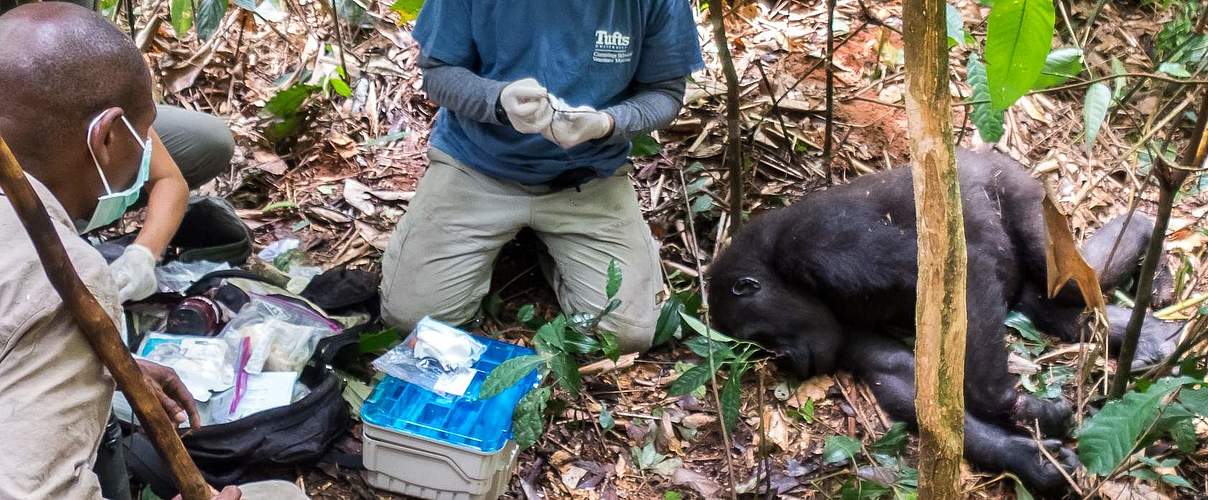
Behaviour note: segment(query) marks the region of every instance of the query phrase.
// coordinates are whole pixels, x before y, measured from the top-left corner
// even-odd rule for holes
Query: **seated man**
[[[148,70],[133,43],[103,18],[83,8],[65,3],[42,3],[19,7],[0,17],[0,121],[0,132],[27,173],[81,278],[116,324],[121,316],[120,293],[102,256],[77,234],[81,230],[113,222],[133,201],[151,169],[151,125],[155,117]],[[0,456],[0,498],[100,498],[100,488],[92,467],[110,406],[113,382],[47,278],[32,244],[8,200],[0,194],[0,228],[8,237],[0,268],[0,441],[6,450]],[[148,362],[139,365],[160,394],[166,410],[179,422],[197,421],[193,399],[173,371]],[[267,492],[264,498],[296,498],[302,494],[286,482],[288,488]],[[240,498],[239,488],[225,488],[218,498]]]
[[[425,315],[454,324],[472,321],[488,291],[493,262],[503,246],[525,227],[531,228],[549,249],[548,273],[564,313],[599,313],[605,306],[606,271],[611,261],[618,262],[624,277],[618,296],[623,304],[600,325],[616,333],[623,351],[642,351],[650,346],[658,316],[657,293],[663,288],[658,248],[641,213],[638,197],[628,178],[630,139],[670,123],[680,111],[688,74],[703,66],[690,2],[686,0],[623,0],[586,2],[426,0],[413,34],[420,47],[425,90],[441,107],[431,138],[430,164],[383,257],[382,317],[407,331]]]

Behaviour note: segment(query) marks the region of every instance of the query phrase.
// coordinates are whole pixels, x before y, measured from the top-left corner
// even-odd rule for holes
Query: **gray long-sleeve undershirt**
[[[446,64],[436,59],[421,57],[419,65],[423,71],[423,89],[437,104],[454,112],[460,117],[497,125],[509,125],[498,121],[495,112],[496,104],[503,89],[509,82],[501,82],[481,77],[465,67]],[[648,84],[634,83],[633,95],[619,104],[600,110],[612,116],[614,123],[613,133],[609,137],[602,139],[608,143],[624,143],[637,136],[669,125],[679,113],[686,89],[686,77]]]

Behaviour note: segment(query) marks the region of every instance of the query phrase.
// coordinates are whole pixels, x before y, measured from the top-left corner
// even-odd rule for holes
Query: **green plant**
[[[737,422],[741,405],[741,378],[750,367],[750,359],[763,349],[755,343],[734,339],[706,326],[701,320],[686,313],[681,313],[682,322],[699,335],[683,342],[692,352],[707,361],[701,365],[693,367],[680,374],[668,389],[668,396],[680,396],[689,394],[701,388],[723,368],[728,368],[729,376],[719,395],[720,400],[722,421],[727,430],[732,430]]]
[[[307,120],[307,103],[312,96],[321,90],[320,86],[298,83],[279,92],[266,103],[263,111],[270,119],[265,129],[265,137],[273,144],[295,136],[302,131]]]
[[[552,386],[557,385],[574,399],[581,399],[582,383],[576,356],[602,355],[615,361],[619,358],[619,348],[615,333],[600,328],[600,321],[619,307],[621,302],[617,297],[623,277],[617,261],[611,261],[606,272],[605,294],[607,302],[603,310],[596,314],[575,313],[570,315],[560,314],[539,327],[533,339],[536,354],[509,359],[492,370],[484,381],[478,397],[485,399],[492,397],[515,385],[535,369],[542,373],[543,385],[527,393],[516,407],[513,416],[513,438],[522,449],[534,445],[544,431],[545,411],[554,394]],[[536,322],[534,308],[528,304],[518,311],[518,320],[526,325]],[[606,407],[601,407],[599,422],[603,428],[611,428],[613,420]]]
[[[857,472],[856,477],[845,482],[841,490],[841,497],[845,499],[877,499],[889,497],[897,499],[917,499],[918,472],[904,463],[901,456],[905,451],[908,438],[906,424],[896,422],[886,433],[864,449],[859,441],[852,437],[840,435],[828,437],[825,441],[822,458],[824,463],[830,465],[838,465],[850,463]],[[860,458],[866,452],[869,461],[866,466],[860,466]]]

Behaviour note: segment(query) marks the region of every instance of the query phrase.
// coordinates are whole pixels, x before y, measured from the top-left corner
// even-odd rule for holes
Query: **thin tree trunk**
[[[963,391],[966,318],[967,260],[960,194],[953,150],[949,87],[948,50],[945,27],[945,3],[940,0],[906,0],[903,8],[906,75],[906,107],[913,165],[913,178],[918,235],[918,273],[916,319],[916,404],[920,434],[919,473],[919,499],[958,499],[963,436],[964,395]]]
[[[1116,373],[1113,378],[1109,395],[1113,399],[1122,397],[1127,388],[1144,317],[1150,306],[1154,276],[1162,256],[1162,250],[1175,196],[1189,175],[1187,170],[1173,168],[1159,155],[1154,163],[1155,173],[1159,186],[1158,211],[1150,241],[1141,268],[1132,312],[1119,353]],[[1208,124],[1208,94],[1201,97],[1201,104],[1194,132],[1180,161],[1183,167],[1202,167],[1208,147],[1208,136],[1205,131]]]
[[[709,8],[713,31],[713,35],[726,82],[726,107],[727,135],[724,161],[728,168],[730,185],[728,202],[731,234],[737,232],[743,224],[743,163],[740,133],[740,122],[738,78],[729,48],[724,18],[726,9],[722,0],[709,1]]]

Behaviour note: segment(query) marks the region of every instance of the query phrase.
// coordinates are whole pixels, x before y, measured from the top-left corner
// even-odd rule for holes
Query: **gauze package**
[[[465,332],[426,317],[425,316],[403,342],[372,362],[375,369],[397,378],[447,396],[462,397],[477,372],[472,367],[487,348]]]
[[[173,369],[196,400],[203,402],[209,400],[212,393],[224,391],[234,386],[234,359],[228,343],[221,339],[203,337],[172,335],[152,332],[147,335],[138,352],[140,357]]]
[[[224,328],[220,336],[230,344],[232,352],[241,352],[245,345],[249,350],[247,363],[243,368],[247,373],[274,372],[300,372],[312,355],[319,340],[339,332],[339,325],[303,306],[280,298],[252,294],[252,300]],[[244,338],[250,339],[245,344]]]

